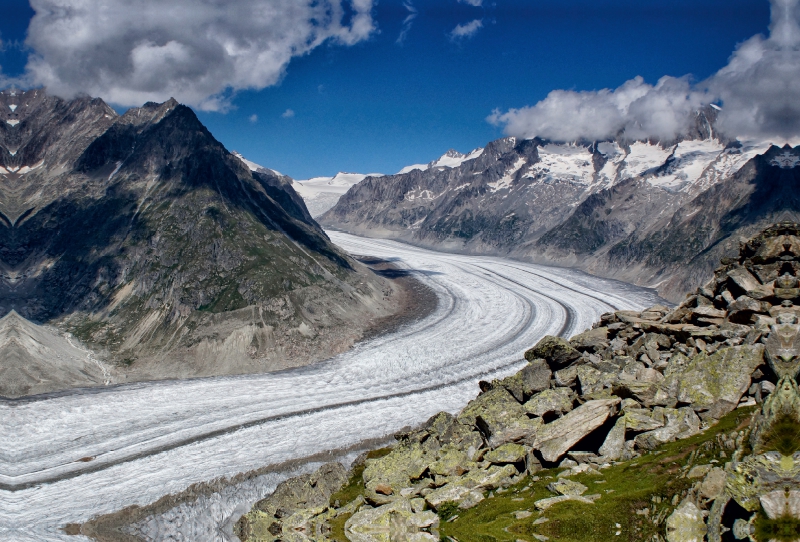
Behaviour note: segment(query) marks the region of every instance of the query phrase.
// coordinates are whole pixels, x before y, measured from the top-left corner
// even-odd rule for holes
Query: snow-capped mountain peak
[[[404,167],[397,173],[398,175],[408,173],[414,170],[426,171],[433,168],[453,168],[461,166],[465,162],[479,157],[483,152],[485,148],[478,148],[465,155],[453,149],[449,150],[439,158],[426,164],[415,164]]]

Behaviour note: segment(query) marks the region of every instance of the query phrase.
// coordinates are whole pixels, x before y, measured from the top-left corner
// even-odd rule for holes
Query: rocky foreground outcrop
[[[565,501],[596,502],[600,494],[586,495],[587,487],[569,479],[570,475],[599,471],[650,452],[667,443],[691,437],[714,426],[719,419],[741,406],[763,405],[748,428],[721,437],[732,458],[726,465],[702,465],[684,475],[696,485],[674,498],[663,534],[670,542],[717,541],[731,528],[739,539],[754,536],[757,518],[786,526],[800,522],[800,453],[800,396],[795,379],[800,368],[800,224],[780,222],[741,246],[739,259],[723,261],[711,281],[691,295],[675,309],[658,305],[640,313],[623,311],[607,314],[590,330],[569,339],[546,337],[524,354],[529,363],[515,375],[479,385],[482,393],[455,416],[442,411],[418,429],[397,435],[397,444],[385,455],[355,463],[357,497],[349,502],[331,502],[346,480],[337,467],[326,466],[313,476],[325,478],[325,484],[307,484],[312,507],[285,495],[299,482],[290,480],[241,519],[236,527],[241,540],[321,540],[341,536],[330,529],[339,528],[349,540],[363,542],[394,539],[435,540],[442,513],[479,506],[486,498],[547,468],[568,469],[547,487],[554,496],[535,501],[537,510],[546,510]],[[732,502],[748,512],[747,517],[736,516]]]

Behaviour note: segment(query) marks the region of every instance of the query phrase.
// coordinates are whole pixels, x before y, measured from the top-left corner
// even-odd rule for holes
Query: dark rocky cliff
[[[72,333],[110,362],[125,365],[139,377],[186,376],[265,370],[326,356],[358,338],[341,330],[345,324],[387,314],[390,287],[334,246],[311,216],[286,177],[251,171],[214,138],[190,109],[172,100],[162,104],[149,103],[119,115],[99,99],[80,98],[69,102],[35,91],[0,93],[0,108],[6,117],[0,124],[0,317],[12,311],[37,324],[49,323]]]

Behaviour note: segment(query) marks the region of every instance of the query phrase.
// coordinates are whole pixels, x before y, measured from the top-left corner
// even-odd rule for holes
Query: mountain
[[[332,209],[318,219],[324,226],[366,235],[395,238],[427,247],[471,253],[503,255],[531,261],[578,267],[596,274],[657,287],[660,294],[676,302],[685,291],[699,284],[720,257],[737,251],[739,236],[749,236],[774,221],[799,219],[795,194],[799,149],[773,147],[767,142],[723,140],[715,131],[716,109],[698,111],[694,128],[682,138],[670,142],[617,140],[567,143],[509,137],[497,140],[466,155],[451,153],[423,167],[412,166],[395,175],[366,179],[346,193]]]
[[[339,198],[353,186],[368,177],[382,177],[382,174],[364,174],[340,172],[332,177],[317,177],[306,180],[294,181],[292,185],[294,189],[304,200],[312,217],[318,217],[331,208],[338,202]]]
[[[149,103],[120,115],[101,100],[82,97],[68,102],[39,90],[0,92],[0,272],[0,337],[11,336],[20,357],[35,365],[35,372],[21,363],[6,371],[0,395],[9,396],[113,381],[255,372],[306,363],[346,349],[375,317],[390,314],[392,286],[334,246],[310,214],[288,178],[266,168],[253,171],[216,141],[191,110],[171,100],[162,104]],[[75,343],[89,372],[102,367],[103,379],[93,373],[65,381],[47,376],[58,373],[58,360],[41,353],[42,335]]]

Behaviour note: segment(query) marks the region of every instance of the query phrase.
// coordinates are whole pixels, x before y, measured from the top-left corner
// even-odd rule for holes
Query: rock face
[[[319,221],[326,226],[371,236],[398,238],[422,246],[475,253],[504,255],[538,262],[580,267],[586,271],[642,284],[657,284],[660,295],[677,302],[685,291],[702,283],[722,256],[734,256],[741,236],[749,237],[778,220],[799,220],[800,149],[772,147],[768,144],[751,145],[717,139],[714,109],[698,111],[696,127],[677,141],[655,143],[647,141],[601,141],[581,144],[504,138],[455,161],[442,160],[392,176],[369,178],[350,189]]]
[[[13,313],[35,324],[46,324],[70,334],[95,356],[131,379],[195,376],[262,371],[309,361],[346,347],[358,338],[347,327],[390,312],[386,299],[391,287],[336,248],[312,219],[288,179],[270,171],[253,172],[215,140],[190,109],[172,101],[132,109],[121,116],[99,99],[81,98],[68,102],[36,90],[25,92],[7,90],[0,93],[0,266],[0,317]],[[73,384],[30,375],[14,383],[15,390],[55,389]],[[102,383],[88,374],[82,385]],[[0,386],[0,396],[18,393]]]
[[[361,482],[361,497],[350,520],[348,538],[362,542],[384,541],[390,516],[400,526],[416,525],[414,535],[427,539],[433,516],[418,515],[433,509],[445,518],[456,510],[477,506],[497,492],[547,468],[559,467],[560,472],[546,488],[556,495],[533,502],[537,510],[546,511],[567,501],[591,506],[603,494],[585,495],[588,487],[567,477],[577,474],[600,472],[614,463],[634,459],[663,445],[698,435],[736,407],[762,405],[748,428],[737,427],[731,434],[718,433],[725,450],[720,455],[727,463],[686,466],[681,476],[688,484],[652,524],[664,526],[668,542],[720,542],[728,529],[743,539],[755,533],[753,521],[771,521],[770,532],[792,533],[800,518],[800,393],[796,379],[800,370],[800,292],[797,279],[800,268],[800,223],[779,223],[742,245],[738,259],[725,260],[712,279],[675,308],[656,306],[640,313],[622,311],[605,314],[593,329],[566,340],[547,336],[525,354],[529,364],[514,376],[479,384],[482,392],[456,416],[440,412],[419,429],[397,435],[397,444],[382,458],[368,461]],[[725,511],[731,502],[753,515],[748,521]],[[534,385],[545,373],[551,375],[546,390]],[[694,456],[698,444],[692,444],[683,455]],[[529,518],[531,511],[522,511],[517,519]],[[661,460],[668,465],[675,457]]]

